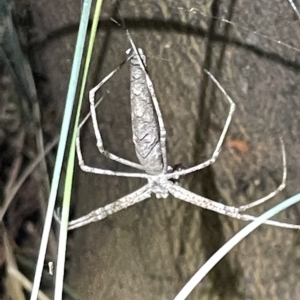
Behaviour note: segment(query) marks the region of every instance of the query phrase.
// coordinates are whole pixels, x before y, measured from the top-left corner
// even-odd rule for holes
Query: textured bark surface
[[[183,186],[206,197],[231,205],[245,204],[270,192],[281,182],[282,169],[279,136],[283,137],[287,150],[288,172],[287,188],[268,204],[253,210],[252,214],[259,214],[281,200],[298,192],[300,175],[299,84],[299,53],[255,35],[256,31],[299,48],[299,25],[287,1],[206,1],[143,1],[131,1],[123,2],[121,11],[136,43],[146,54],[148,67],[162,111],[167,131],[169,164],[181,163],[191,166],[209,157],[214,149],[229,108],[221,94],[203,75],[203,68],[209,69],[219,80],[236,103],[237,108],[219,159],[213,166],[180,179]],[[159,200],[153,198],[101,221],[77,230],[70,235],[70,241],[67,280],[83,299],[172,299],[195,271],[227,240],[246,224],[201,209],[170,197],[164,200]],[[262,226],[236,247],[207,277],[192,293],[188,299],[296,299],[300,293],[299,270],[300,251],[299,232]],[[23,0],[30,5],[36,30],[40,30],[38,42],[32,46],[30,54],[35,62],[35,71],[47,78],[39,86],[40,98],[53,107],[53,116],[44,116],[46,130],[58,130],[62,114],[74,47],[80,7],[78,1],[43,1]],[[136,161],[130,128],[129,65],[103,87],[110,92],[97,111],[106,147],[115,154]],[[77,217],[105,204],[112,202],[143,185],[143,180],[84,174],[77,167],[73,201]],[[129,45],[124,31],[109,19],[116,18],[116,1],[104,1],[89,87],[93,86],[121,62]],[[128,170],[128,168],[106,160],[97,152],[91,122],[83,130],[84,155],[87,163],[116,170]],[[280,220],[300,223],[299,213],[297,205],[276,217]],[[249,29],[248,31],[213,22],[212,14],[231,20]]]

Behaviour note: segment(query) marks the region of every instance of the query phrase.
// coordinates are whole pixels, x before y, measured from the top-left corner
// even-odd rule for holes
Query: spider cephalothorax
[[[157,198],[165,198],[170,194],[176,198],[213,211],[235,218],[247,221],[255,219],[255,217],[240,213],[247,209],[260,204],[270,199],[285,187],[286,177],[286,162],[284,145],[281,140],[283,156],[283,175],[282,182],[278,188],[263,198],[238,208],[222,204],[191,192],[175,183],[179,177],[202,169],[214,163],[218,157],[235,108],[235,104],[220,84],[211,73],[205,70],[205,72],[221,91],[230,105],[229,113],[217,144],[211,158],[190,168],[182,168],[182,165],[176,165],[172,168],[167,166],[166,145],[166,133],[162,116],[155,94],[152,82],[145,68],[146,63],[143,51],[135,46],[127,29],[127,34],[133,50],[127,51],[128,58],[117,68],[89,92],[90,110],[98,148],[100,153],[111,159],[123,164],[138,169],[136,173],[118,172],[92,167],[85,164],[81,151],[80,142],[80,130],[86,119],[79,127],[76,142],[76,149],[80,167],[84,171],[97,174],[130,177],[139,177],[149,180],[143,187],[118,200],[69,223],[69,229],[83,226],[91,222],[97,221],[148,198],[154,193]],[[95,92],[108,80],[114,75],[127,60],[130,60],[131,78],[131,107],[133,139],[139,164],[117,156],[107,151],[104,147],[96,116]],[[300,229],[298,225],[287,224],[268,220],[265,224],[296,229]]]

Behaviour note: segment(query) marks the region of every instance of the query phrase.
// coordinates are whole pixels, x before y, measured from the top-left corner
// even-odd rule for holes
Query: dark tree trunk
[[[272,2],[252,0],[238,1],[142,1],[134,0],[122,3],[121,12],[137,46],[143,48],[166,126],[168,142],[168,160],[170,165],[182,163],[186,166],[192,166],[208,158],[212,154],[230,109],[225,99],[204,75],[203,69],[208,69],[216,76],[237,105],[233,119],[219,158],[213,166],[180,179],[181,185],[201,195],[231,205],[241,205],[259,198],[272,191],[281,183],[282,163],[279,139],[282,135],[286,146],[288,174],[287,188],[269,203],[250,212],[257,215],[281,200],[299,192],[300,131],[299,124],[299,52],[258,36],[255,31],[299,48],[300,25],[287,1]],[[245,224],[180,201],[171,197],[163,200],[152,198],[99,222],[77,230],[71,234],[67,280],[83,299],[171,299],[205,261]],[[231,251],[193,292],[188,299],[297,299],[300,293],[299,244],[299,231],[262,226]],[[58,130],[61,121],[79,18],[79,1],[22,1],[30,3],[35,27],[39,32],[37,43],[32,45],[30,54],[36,71],[47,79],[38,85],[41,99],[53,106],[53,115],[45,117],[45,130]],[[107,91],[105,100],[98,109],[98,118],[107,149],[125,158],[136,160],[131,138],[129,92],[129,69],[127,65],[103,87]],[[73,201],[77,217],[117,199],[135,190],[143,184],[144,180],[85,174],[77,167]],[[129,46],[124,30],[111,21],[110,17],[118,19],[116,1],[104,1],[90,79],[89,88],[96,84],[122,61]],[[124,167],[106,160],[98,153],[91,123],[83,129],[82,140],[86,162],[91,165],[116,170],[128,170]],[[277,219],[300,224],[298,208],[293,207],[276,217]],[[230,20],[251,30],[243,30],[212,18],[212,15]],[[86,95],[85,109],[87,113],[88,99]]]

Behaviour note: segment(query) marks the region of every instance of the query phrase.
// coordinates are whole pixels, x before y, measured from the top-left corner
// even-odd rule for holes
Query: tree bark
[[[282,173],[282,162],[279,138],[283,137],[286,148],[288,173],[287,188],[270,202],[248,212],[257,215],[282,200],[299,192],[300,131],[299,124],[299,50],[295,51],[255,34],[257,32],[299,48],[299,25],[288,2],[236,1],[147,1],[131,1],[122,2],[121,12],[137,46],[143,48],[166,126],[169,164],[183,163],[186,167],[194,165],[210,157],[215,147],[230,108],[220,91],[203,75],[206,68],[216,76],[237,107],[219,158],[213,166],[179,179],[181,184],[194,192],[223,203],[236,206],[248,203],[269,193],[280,184]],[[170,197],[163,199],[152,198],[98,222],[79,229],[70,234],[70,242],[67,281],[83,299],[172,299],[180,289],[201,265],[232,236],[243,227],[245,223],[212,213]],[[300,292],[299,250],[298,231],[262,226],[230,252],[192,293],[188,299],[296,299]],[[26,0],[30,5],[36,29],[44,28],[35,44],[30,48],[35,70],[48,79],[38,85],[40,95],[55,111],[55,117],[45,123],[47,130],[58,130],[64,105],[80,10],[79,3],[72,1],[40,1]],[[129,92],[129,66],[127,65],[106,84],[97,97],[106,96],[97,111],[106,149],[124,158],[136,161],[131,132]],[[104,1],[89,81],[89,89],[96,84],[122,61],[129,46],[124,30],[109,19],[118,19],[116,1]],[[144,180],[85,174],[77,167],[73,200],[76,218],[106,204],[110,203],[142,186]],[[124,166],[108,161],[98,153],[90,121],[83,129],[82,139],[85,161],[91,165],[120,171],[129,170]],[[275,218],[279,220],[300,224],[299,212],[296,205]],[[249,31],[218,21],[211,16],[227,19],[249,29]],[[86,93],[84,113],[88,111],[88,93]]]

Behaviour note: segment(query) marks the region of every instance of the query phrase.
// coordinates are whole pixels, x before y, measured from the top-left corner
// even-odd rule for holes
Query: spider
[[[142,49],[137,49],[127,29],[127,35],[131,45],[131,49],[127,50],[127,58],[114,70],[89,92],[90,113],[79,126],[76,139],[76,150],[80,168],[86,172],[104,175],[145,178],[148,182],[141,188],[103,207],[97,209],[84,216],[69,222],[69,229],[74,229],[105,218],[110,215],[151,197],[152,192],[158,198],[165,198],[170,194],[179,199],[209,210],[238,219],[246,221],[255,220],[254,216],[241,213],[268,200],[285,188],[286,182],[286,157],[284,145],[281,138],[283,162],[283,176],[281,184],[272,192],[266,196],[251,203],[240,207],[228,206],[196,194],[176,184],[176,180],[181,176],[203,169],[213,164],[219,156],[224,139],[227,132],[236,106],[233,101],[213,75],[209,71],[203,70],[223,93],[230,107],[228,115],[215,149],[212,155],[208,160],[189,168],[185,169],[168,167],[166,152],[166,132],[162,116],[152,83],[146,69],[146,59]],[[130,95],[131,101],[131,115],[133,138],[136,154],[140,164],[128,160],[117,156],[107,151],[104,147],[96,115],[96,107],[102,101],[103,97],[95,104],[95,92],[120,69],[128,61],[130,61],[131,79]],[[117,172],[93,167],[85,164],[81,150],[80,141],[80,131],[82,126],[91,115],[98,151],[110,159],[144,172]],[[265,223],[270,225],[295,229],[300,229],[299,225],[290,224],[267,220]]]

